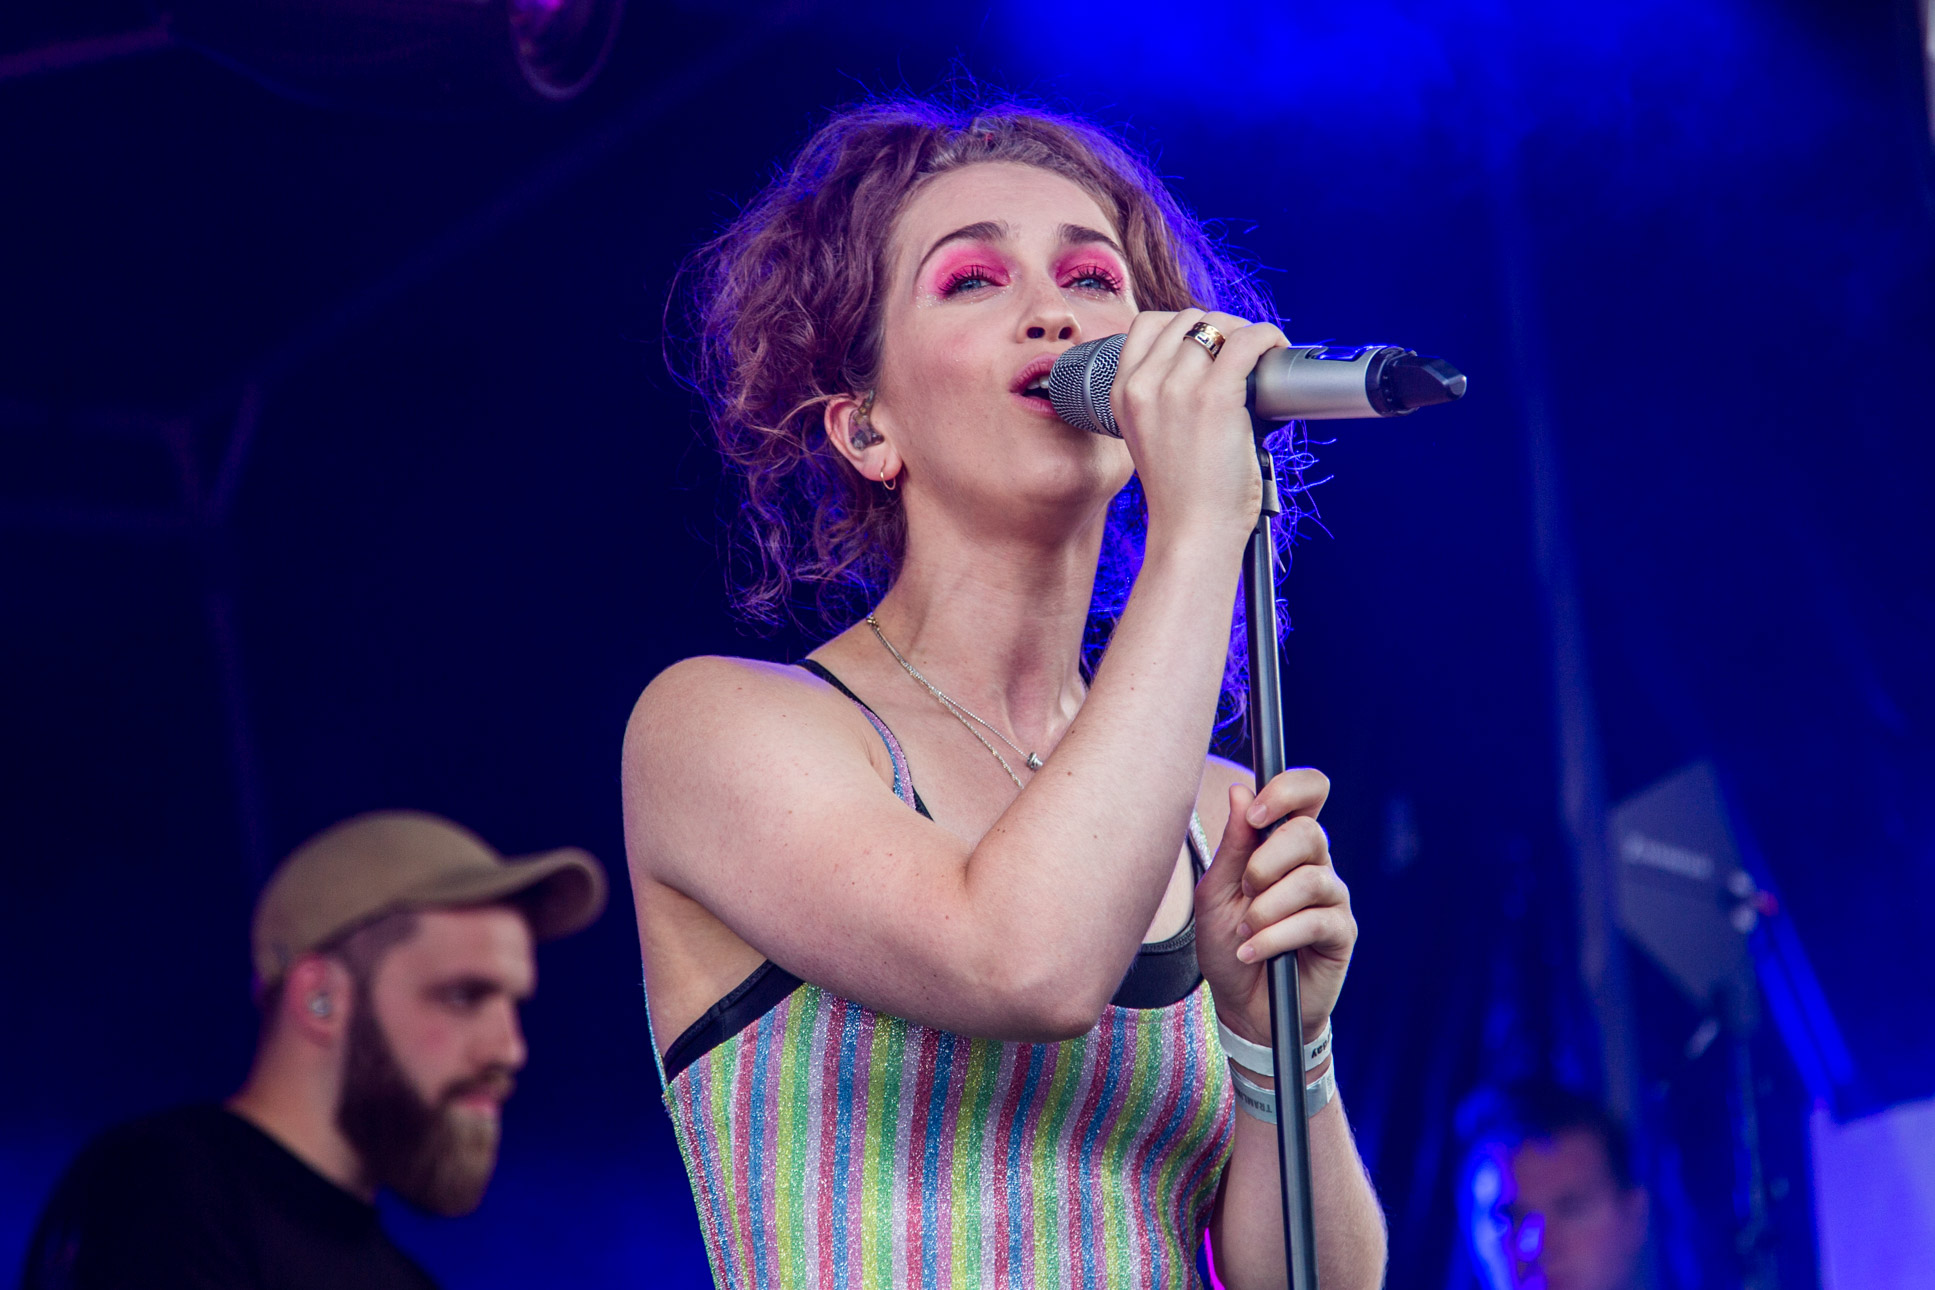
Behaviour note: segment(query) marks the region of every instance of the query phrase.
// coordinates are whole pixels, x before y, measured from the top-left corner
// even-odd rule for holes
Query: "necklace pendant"
[[[1038,754],[1031,752],[1025,757],[1025,763],[1029,769],[1036,771],[1040,770],[1044,763]]]

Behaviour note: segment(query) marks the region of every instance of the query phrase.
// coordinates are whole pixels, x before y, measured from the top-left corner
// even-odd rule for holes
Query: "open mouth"
[[[1014,392],[1028,398],[1040,401],[1045,405],[1050,403],[1049,378],[1056,356],[1051,354],[1039,357],[1024,368],[1017,378]]]

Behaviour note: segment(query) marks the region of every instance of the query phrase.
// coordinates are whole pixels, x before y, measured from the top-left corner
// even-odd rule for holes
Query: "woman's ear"
[[[834,448],[866,479],[892,487],[901,469],[902,463],[890,440],[875,423],[874,392],[869,390],[865,395],[845,394],[834,395],[825,406],[823,421],[825,431]]]

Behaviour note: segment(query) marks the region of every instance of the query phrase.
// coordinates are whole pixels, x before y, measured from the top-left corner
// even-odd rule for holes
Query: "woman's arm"
[[[1356,1148],[1341,1101],[1333,1098],[1309,1123],[1314,1213],[1320,1284],[1327,1290],[1373,1290],[1382,1284],[1386,1255],[1386,1235],[1382,1213]],[[1275,1128],[1239,1110],[1236,1116],[1235,1147],[1225,1174],[1212,1227],[1212,1242],[1217,1275],[1229,1290],[1285,1286],[1287,1282]]]
[[[1270,1044],[1266,962],[1276,954],[1298,948],[1303,1042],[1317,1039],[1335,1006],[1357,936],[1347,890],[1331,864],[1326,835],[1316,821],[1329,784],[1316,770],[1287,770],[1255,795],[1243,782],[1250,773],[1227,763],[1229,813],[1215,861],[1196,890],[1199,958],[1212,989],[1219,1019],[1245,1039]],[[1383,1282],[1387,1236],[1381,1210],[1353,1140],[1341,1100],[1335,1098],[1309,1121],[1314,1214],[1320,1278],[1325,1290],[1372,1290]],[[1233,1155],[1225,1173],[1211,1230],[1217,1274],[1231,1290],[1284,1286],[1288,1281],[1282,1226],[1281,1192],[1275,1128],[1237,1108]],[[1285,1113],[1302,1114],[1301,1091],[1287,1100]],[[1329,1059],[1296,1082],[1313,1083],[1328,1067]],[[1277,824],[1267,838],[1259,830]],[[1267,1089],[1276,1081],[1257,1079]]]
[[[639,877],[688,895],[759,952],[793,973],[877,1010],[963,1034],[1012,1039],[1064,1038],[1088,1030],[1117,987],[1164,893],[1200,779],[1225,659],[1241,554],[1261,496],[1241,379],[1265,349],[1284,343],[1277,329],[1211,314],[1229,336],[1218,364],[1182,335],[1202,312],[1140,315],[1131,329],[1117,391],[1119,415],[1149,501],[1148,555],[1088,696],[1051,758],[980,840],[970,847],[905,808],[880,782],[868,733],[836,694],[793,669],[707,658],[670,668],[642,696],[627,733],[624,772],[628,851]]]
[[[882,745],[846,699],[798,669],[721,659],[696,659],[674,666],[647,688],[628,728],[623,772],[629,857],[638,874],[686,894],[785,970],[877,1010],[959,1033],[1007,1039],[1060,1039],[1088,1030],[1119,983],[1163,895],[1198,787],[1221,668],[1237,552],[1206,539],[1152,553],[1083,709],[1043,768],[973,847],[905,807],[874,767]]]

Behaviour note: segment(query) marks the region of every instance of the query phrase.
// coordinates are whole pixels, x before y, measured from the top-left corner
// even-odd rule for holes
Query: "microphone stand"
[[[1262,483],[1262,504],[1245,556],[1249,674],[1249,725],[1257,790],[1286,768],[1275,604],[1277,565],[1271,520],[1283,511],[1273,458],[1262,445],[1279,421],[1290,419],[1348,419],[1405,415],[1419,407],[1458,400],[1466,391],[1466,376],[1444,360],[1394,346],[1364,346],[1330,355],[1328,345],[1292,347],[1282,360],[1259,361],[1248,377],[1248,400]],[[1271,1031],[1276,1073],[1277,1130],[1287,1269],[1291,1290],[1318,1290],[1308,1125],[1303,1110],[1302,1031],[1296,956],[1290,953],[1269,961]],[[1049,374],[1049,392],[1055,411],[1073,426],[1121,438],[1109,405],[1125,334],[1083,342],[1062,353]]]
[[[1282,1210],[1290,1290],[1318,1290],[1308,1122],[1303,1107],[1302,1032],[1297,960],[1294,952],[1273,957],[1268,964]],[[1247,595],[1248,717],[1257,790],[1285,768],[1286,762],[1276,613],[1277,553],[1270,524],[1282,509],[1273,456],[1263,446],[1264,437],[1280,424],[1252,417],[1263,487],[1261,511],[1246,550],[1244,581]]]

